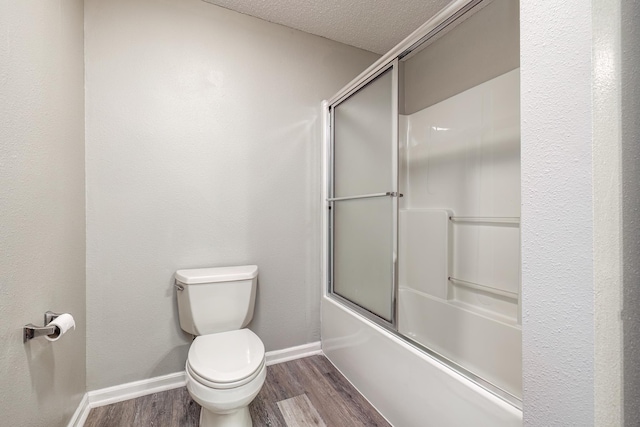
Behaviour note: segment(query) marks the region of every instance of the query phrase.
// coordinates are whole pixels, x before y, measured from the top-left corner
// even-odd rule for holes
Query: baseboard
[[[89,401],[87,392],[85,393],[78,406],[76,410],[68,424],[68,427],[82,427],[87,419],[90,409]]]
[[[106,405],[131,399],[159,392],[173,389],[181,387],[186,384],[186,379],[184,371],[138,381],[88,392],[89,406],[92,408]]]
[[[321,346],[321,341],[314,342],[302,345],[274,351],[266,352],[266,365],[268,366],[310,356],[320,354],[322,353]]]
[[[67,427],[82,427],[88,416],[90,409],[139,397],[184,386],[186,382],[185,372],[183,371],[162,376],[119,385],[86,393]],[[272,365],[322,353],[320,341],[274,351],[266,352],[266,365]]]

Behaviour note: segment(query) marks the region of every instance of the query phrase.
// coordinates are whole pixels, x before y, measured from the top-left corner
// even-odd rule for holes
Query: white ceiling
[[[441,9],[451,0],[244,0],[203,0],[211,3],[239,12],[357,47],[382,55],[402,40]]]

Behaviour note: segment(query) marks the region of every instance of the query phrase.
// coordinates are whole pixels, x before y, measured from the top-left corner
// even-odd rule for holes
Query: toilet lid
[[[208,383],[213,383],[222,385],[241,382],[255,375],[260,368],[264,365],[265,357],[264,345],[257,335],[248,329],[241,329],[232,331],[200,336],[196,337],[189,350],[187,366],[196,376]]]

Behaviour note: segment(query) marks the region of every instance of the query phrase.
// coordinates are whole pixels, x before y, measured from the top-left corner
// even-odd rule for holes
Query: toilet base
[[[252,421],[248,407],[246,406],[231,413],[221,414],[217,414],[207,410],[203,407],[200,414],[200,418],[199,427],[252,427]]]

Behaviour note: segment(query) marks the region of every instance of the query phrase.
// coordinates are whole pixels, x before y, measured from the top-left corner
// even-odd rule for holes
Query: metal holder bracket
[[[48,311],[44,315],[44,326],[40,327],[30,323],[24,326],[23,331],[23,342],[25,343],[30,340],[37,337],[42,336],[51,335],[56,336],[60,334],[60,330],[57,326],[53,325],[49,325],[53,320],[60,316],[60,314]]]

